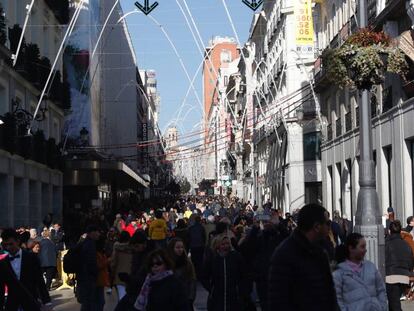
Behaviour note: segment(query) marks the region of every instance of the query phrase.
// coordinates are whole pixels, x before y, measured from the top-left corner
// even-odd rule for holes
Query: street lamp
[[[359,114],[360,122],[360,133],[359,138],[360,150],[359,173],[359,182],[360,188],[357,201],[357,209],[355,219],[355,231],[361,233],[365,237],[368,247],[367,259],[375,263],[381,272],[384,272],[384,229],[382,225],[381,213],[379,207],[378,195],[376,191],[375,164],[373,160],[372,128],[371,113],[371,106],[369,102],[369,95],[368,90],[362,90],[359,92],[360,96]],[[360,27],[363,28],[367,26],[367,4],[366,0],[359,0],[359,10]]]
[[[80,138],[83,146],[87,145],[89,141],[89,132],[84,126],[80,131]]]

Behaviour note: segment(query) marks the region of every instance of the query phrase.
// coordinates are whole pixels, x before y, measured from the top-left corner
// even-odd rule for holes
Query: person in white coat
[[[364,259],[366,252],[366,242],[363,236],[358,233],[352,233],[346,239],[344,246],[345,260],[338,264],[337,269],[333,274],[338,303],[341,311],[387,311],[388,307],[386,291],[385,285],[382,277],[376,267],[373,263]]]

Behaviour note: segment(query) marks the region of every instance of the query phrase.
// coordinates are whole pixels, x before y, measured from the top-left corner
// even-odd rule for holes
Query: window
[[[339,210],[342,215],[344,212],[342,204],[342,195],[344,191],[343,192],[342,172],[341,163],[338,163],[334,166],[336,167],[335,176],[335,188],[336,192],[335,195],[337,204],[335,206],[335,210]]]
[[[333,175],[332,166],[328,166],[328,173],[329,177],[328,179],[330,183],[330,193],[328,193],[328,197],[330,194],[331,200],[331,207],[332,211],[334,210],[335,206],[334,194],[334,190]]]
[[[390,146],[383,148],[383,151],[387,167],[387,171],[386,174],[387,174],[386,178],[388,189],[388,206],[391,207],[392,207],[392,159],[393,161],[392,154],[392,147]]]
[[[220,55],[220,59],[221,63],[228,63],[232,61],[231,56],[231,52],[228,50],[222,50],[221,54]]]
[[[304,161],[309,161],[320,160],[321,158],[321,152],[320,148],[321,144],[321,133],[319,132],[313,132],[311,133],[307,133],[303,135],[303,155]]]
[[[227,86],[228,84],[228,76],[224,76],[224,86]]]
[[[350,158],[349,160],[346,160],[346,165],[348,173],[347,190],[348,190],[347,193],[349,199],[350,209],[349,209],[351,213],[350,215],[347,215],[352,222],[353,220],[354,213],[353,198],[353,184],[352,186],[353,178],[352,170],[353,168],[353,163]]]
[[[6,95],[6,88],[4,88],[0,83],[0,115],[6,114],[5,113],[9,111],[8,101]]]
[[[322,204],[322,183],[320,182],[305,182],[305,204],[310,204],[314,203],[315,204]]]

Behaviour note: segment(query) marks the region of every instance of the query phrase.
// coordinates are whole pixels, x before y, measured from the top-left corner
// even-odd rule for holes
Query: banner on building
[[[313,57],[314,49],[314,32],[312,10],[312,0],[295,0],[294,14],[296,22],[296,48],[297,52],[305,56],[308,55]]]

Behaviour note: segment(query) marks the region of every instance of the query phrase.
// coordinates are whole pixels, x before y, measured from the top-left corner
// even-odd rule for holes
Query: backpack
[[[77,245],[72,248],[70,248],[65,256],[64,255],[63,262],[63,269],[65,273],[70,274],[74,274],[80,272],[82,263],[82,253],[83,243],[78,243]]]

